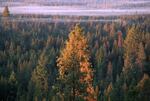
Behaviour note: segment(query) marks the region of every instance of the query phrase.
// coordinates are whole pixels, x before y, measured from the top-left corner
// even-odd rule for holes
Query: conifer
[[[8,6],[7,5],[4,9],[2,16],[3,14],[3,17],[8,17],[10,15]]]
[[[83,32],[79,25],[76,25],[73,31],[69,34],[69,38],[66,42],[66,44],[59,57],[57,60],[57,65],[59,68],[59,78],[57,79],[61,80],[61,82],[63,86],[63,91],[64,97],[66,101],[76,101],[81,100],[94,101],[94,90],[92,86],[93,74],[92,67],[91,69],[90,57],[87,40],[83,34]]]

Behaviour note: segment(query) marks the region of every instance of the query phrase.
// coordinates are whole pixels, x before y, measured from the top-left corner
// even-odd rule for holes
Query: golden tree
[[[7,5],[4,9],[3,14],[1,14],[5,17],[8,17],[10,15],[9,10]]]
[[[144,73],[143,77],[139,82],[137,85],[138,88],[142,89],[144,86],[145,81],[150,79],[149,75],[145,73]]]
[[[57,60],[57,65],[59,68],[59,78],[58,78],[61,82],[61,86],[63,87],[62,94],[63,92],[65,101],[77,101],[82,99],[83,100],[90,101],[94,101],[94,90],[92,86],[93,76],[93,72],[91,66],[90,60],[90,56],[88,46],[88,42],[84,35],[83,36],[83,32],[79,25],[76,25],[73,31],[69,34],[69,38],[66,42],[66,44],[59,57]]]
[[[128,33],[124,43],[124,47],[125,51],[124,56],[124,71],[128,70],[134,67],[134,63],[136,62],[137,54],[139,43],[141,42],[140,37],[141,39],[140,27],[138,26],[132,26],[128,31]]]
[[[104,92],[107,100],[107,101],[111,101],[110,97],[110,93],[111,93],[113,88],[112,83],[110,83],[107,88],[107,90],[106,88]]]

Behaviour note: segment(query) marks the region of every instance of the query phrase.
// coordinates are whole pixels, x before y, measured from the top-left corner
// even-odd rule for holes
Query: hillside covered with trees
[[[20,20],[11,20],[10,17],[0,18],[0,101],[150,101],[150,20],[149,15],[134,15],[132,16],[94,17],[72,17],[72,18],[65,16],[49,16],[54,19],[74,19],[78,20],[74,22],[68,21],[59,21],[59,20],[50,22],[34,21],[30,20],[26,21]],[[29,18],[33,19],[42,16],[27,15],[18,15],[18,18]],[[101,22],[93,20],[99,18],[106,20],[108,18],[115,19],[119,19],[119,21],[103,21]],[[82,20],[86,18],[86,22]]]

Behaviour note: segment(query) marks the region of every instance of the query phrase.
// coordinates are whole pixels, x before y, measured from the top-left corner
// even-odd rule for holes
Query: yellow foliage
[[[87,101],[95,101],[90,99],[94,99],[92,95],[94,94],[94,90],[92,86],[93,70],[92,72],[90,61],[89,63],[90,57],[88,46],[88,42],[84,35],[82,29],[78,26],[80,25],[76,25],[74,29],[69,35],[69,39],[66,41],[64,49],[62,50],[60,55],[58,59],[57,60],[57,65],[59,68],[59,78],[64,79],[65,79],[65,73],[67,72],[80,73],[80,74],[84,73],[84,75],[80,76],[79,78],[80,83],[87,84],[87,91],[89,95],[86,98]],[[75,79],[77,76],[79,75],[75,75]],[[77,90],[76,93],[78,92],[79,93]],[[68,70],[72,70],[70,71]]]
[[[8,17],[9,15],[9,10],[7,5],[4,9],[3,14],[2,13],[3,17]]]
[[[137,86],[138,88],[142,89],[144,86],[145,81],[150,79],[148,74],[144,74],[143,78],[141,79]]]

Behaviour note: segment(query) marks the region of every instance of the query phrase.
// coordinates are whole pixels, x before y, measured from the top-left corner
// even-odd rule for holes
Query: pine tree
[[[139,100],[142,101],[142,100],[145,101],[149,101],[150,99],[150,95],[149,97],[150,93],[150,78],[148,74],[144,74],[143,78],[142,79],[139,83],[137,87],[139,88]]]
[[[88,44],[87,40],[83,34],[83,32],[79,25],[76,25],[73,31],[69,34],[69,38],[66,42],[66,44],[59,57],[57,60],[57,65],[59,68],[59,78],[57,78],[61,81],[62,87],[62,92],[64,95],[64,97],[65,101],[77,101],[83,99],[81,100],[93,101],[94,99],[94,90],[92,86],[92,80],[93,72],[91,68],[90,57],[88,48]]]
[[[110,60],[107,67],[107,74],[110,78],[112,75],[112,64]]]
[[[137,86],[138,88],[142,89],[144,86],[145,81],[149,80],[150,79],[148,75],[148,74],[145,73],[143,76],[143,77],[140,81]]]
[[[132,26],[129,30],[126,38],[124,44],[125,53],[124,54],[124,71],[126,71],[136,66],[135,65],[135,64],[137,56],[138,47],[142,40],[140,40],[141,36],[140,29],[140,27],[136,26]]]
[[[2,13],[3,17],[8,17],[10,15],[9,12],[8,6],[7,5],[4,9],[3,14]]]
[[[110,94],[110,100],[113,101],[123,101],[124,99],[123,86],[122,88],[124,80],[124,79],[123,75],[120,75],[120,78],[118,75],[115,83],[113,86],[113,88]]]
[[[103,47],[100,47],[97,51],[95,55],[97,62],[96,60],[97,64],[98,69],[102,63],[104,59],[104,51]]]
[[[142,43],[141,42],[138,48],[137,57],[136,61],[137,63],[142,69],[143,70],[144,63],[143,63],[146,58],[144,48]]]
[[[0,101],[7,101],[9,95],[8,95],[10,84],[9,86],[8,80],[0,75],[0,93],[1,97],[0,95]]]
[[[120,30],[118,33],[118,47],[121,48],[122,47],[122,43],[123,39],[122,36],[122,32]]]
[[[135,97],[137,97],[137,92],[134,86],[135,86],[137,82],[138,83],[143,73],[142,71],[143,69],[145,56],[143,44],[142,45],[143,41],[141,38],[141,37],[143,34],[141,31],[141,27],[139,26],[132,26],[128,31],[128,33],[124,43],[124,47],[125,51],[124,56],[124,64],[123,71],[126,83],[128,84],[128,87],[130,87],[128,92],[127,93],[127,97],[128,95],[127,99],[133,100],[134,98],[136,101]],[[132,98],[130,97],[131,93],[134,97]],[[133,82],[134,80],[134,84],[133,86]],[[140,66],[141,68],[141,69],[139,68]]]
[[[46,64],[47,58],[46,59],[43,55],[45,54],[43,53],[42,53],[38,62],[38,65],[37,66],[34,70],[32,74],[31,81],[30,86],[29,84],[30,88],[33,87],[34,87],[33,91],[34,93],[33,97],[39,100],[45,99],[47,97],[48,87],[48,76]]]
[[[136,87],[131,85],[129,89],[126,93],[125,95],[126,95],[124,99],[126,100],[124,101],[138,101],[138,92],[136,88]]]
[[[106,74],[102,71],[105,69],[106,69],[104,65],[104,57],[105,59],[104,54],[104,48],[102,47],[100,47],[96,52],[95,56],[96,60],[96,66],[95,73],[95,77],[94,77],[97,82],[98,82],[100,81],[98,80],[103,78],[103,74]]]
[[[116,55],[118,54],[118,47],[117,40],[114,40],[113,44],[112,53]]]
[[[11,101],[15,101],[17,96],[17,81],[16,76],[14,72],[15,71],[12,71],[10,76],[9,79],[9,86],[10,86],[9,90],[9,94],[8,99]]]
[[[17,84],[15,72],[14,74],[14,71],[12,71],[10,76],[9,79],[9,83],[11,83],[15,85]]]
[[[110,83],[107,88],[106,90],[105,88],[105,91],[106,101],[111,101],[110,97],[110,93],[111,93],[113,88],[112,83]]]

